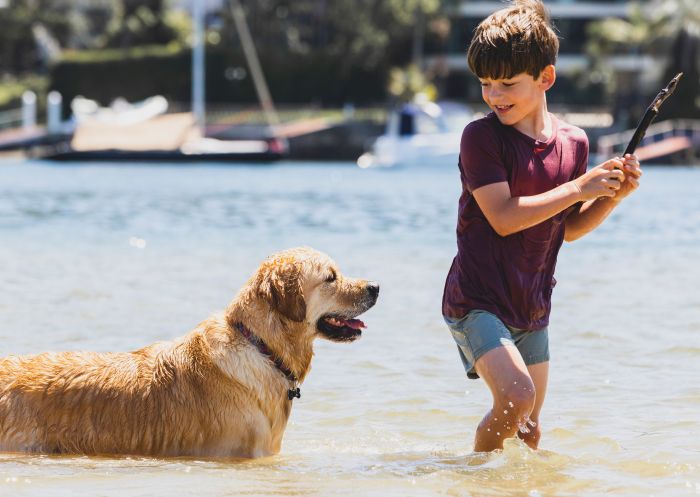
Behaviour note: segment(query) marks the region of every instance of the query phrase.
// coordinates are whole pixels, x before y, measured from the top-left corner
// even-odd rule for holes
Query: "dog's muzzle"
[[[378,282],[368,282],[364,289],[364,294],[357,300],[355,312],[345,314],[328,314],[321,317],[317,323],[317,328],[321,335],[330,340],[340,342],[348,342],[353,341],[360,337],[362,333],[362,329],[366,328],[364,322],[355,318],[374,306],[377,300],[380,288]]]

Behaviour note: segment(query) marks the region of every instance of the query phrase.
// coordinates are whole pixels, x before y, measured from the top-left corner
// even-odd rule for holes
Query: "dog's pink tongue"
[[[354,329],[359,329],[366,328],[366,326],[361,320],[357,319],[351,319],[346,321],[345,320],[345,325]]]

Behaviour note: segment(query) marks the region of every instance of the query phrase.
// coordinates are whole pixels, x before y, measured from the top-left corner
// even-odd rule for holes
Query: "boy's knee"
[[[536,399],[536,393],[534,385],[531,380],[523,381],[517,382],[505,389],[498,403],[502,405],[505,410],[514,417],[519,418],[528,417],[534,408]]]

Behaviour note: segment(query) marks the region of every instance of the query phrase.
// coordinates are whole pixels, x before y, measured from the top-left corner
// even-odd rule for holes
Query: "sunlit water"
[[[253,461],[0,455],[0,496],[221,496],[225,495],[398,496],[700,495],[700,168],[648,169],[641,188],[595,233],[561,250],[550,330],[552,356],[550,385],[542,420],[542,450],[534,452],[515,442],[498,455],[471,455],[474,430],[491,399],[483,382],[467,380],[439,310],[444,277],[455,251],[454,231],[459,183],[456,168],[413,170],[362,170],[346,164],[251,166],[156,166],[60,165],[0,162],[0,355],[76,349],[123,351],[182,335],[213,311],[223,308],[264,257],[281,248],[306,244],[328,252],[347,274],[381,281],[380,302],[363,318],[369,327],[360,341],[350,345],[318,342],[312,370],[293,409],[280,456]]]

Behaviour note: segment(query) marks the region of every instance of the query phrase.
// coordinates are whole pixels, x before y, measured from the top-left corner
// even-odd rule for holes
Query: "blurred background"
[[[377,137],[391,134],[392,113],[409,101],[414,106],[395,119],[393,134],[400,136],[461,130],[467,120],[484,112],[478,82],[468,71],[465,53],[478,22],[503,5],[495,1],[445,0],[205,0],[198,2],[183,0],[0,0],[0,149],[22,150],[32,156],[62,158],[153,158],[181,158],[184,149],[189,157],[235,159],[357,160],[365,151],[375,154],[360,161],[361,165],[386,165],[402,161],[392,144],[375,144]],[[700,116],[700,11],[695,0],[603,1],[552,0],[546,3],[561,38],[557,83],[548,96],[551,109],[588,132],[593,151],[608,155],[617,151],[627,136],[616,134],[634,127],[651,99],[677,71],[685,74],[675,97],[666,103],[659,121],[669,121],[647,139],[664,143],[642,153],[643,158],[694,163],[698,150],[698,123]],[[457,102],[468,107],[435,119],[445,108],[426,106],[426,102]],[[412,114],[414,123],[405,123],[405,113]]]

